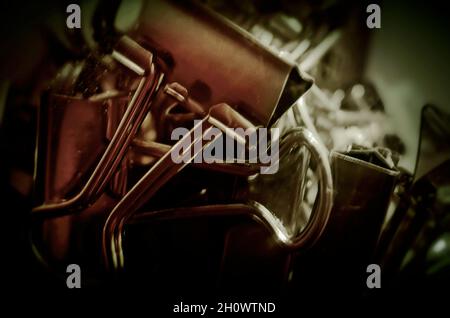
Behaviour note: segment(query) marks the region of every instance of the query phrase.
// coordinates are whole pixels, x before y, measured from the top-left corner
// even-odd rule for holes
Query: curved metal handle
[[[289,130],[282,142],[282,146],[280,152],[286,151],[286,149],[290,149],[293,145],[297,145],[306,147],[317,165],[317,169],[319,189],[315,204],[306,228],[297,235],[291,238],[291,247],[295,249],[313,246],[312,245],[321,237],[330,216],[333,200],[333,182],[329,160],[329,153],[326,148],[312,132],[304,128],[300,127]]]
[[[328,156],[328,151],[312,132],[304,128],[296,128],[289,131],[284,137],[280,151],[282,155],[289,152],[293,146],[305,146],[311,154],[318,167],[319,185],[318,201],[314,208],[307,226],[299,235],[292,235],[284,224],[270,211],[262,204],[254,200],[247,201],[247,204],[233,204],[191,207],[164,210],[159,212],[155,211],[141,214],[137,216],[133,216],[133,219],[142,221],[159,218],[172,219],[184,218],[194,216],[223,216],[239,214],[247,214],[255,218],[263,225],[270,230],[276,240],[282,244],[285,248],[292,249],[304,248],[312,246],[321,236],[324,230],[330,215],[333,201],[333,181]],[[231,172],[232,164],[223,171]],[[211,169],[212,165],[205,168]],[[163,153],[167,153],[166,149]]]
[[[160,158],[120,201],[110,213],[103,227],[103,253],[105,264],[107,268],[118,268],[123,267],[124,259],[122,248],[122,234],[124,225],[142,205],[146,202],[169,180],[185,167],[206,147],[215,139],[209,140],[205,138],[211,128],[215,126],[225,133],[231,133],[236,134],[228,129],[229,125],[243,125],[248,123],[238,115],[239,114],[226,104],[222,103],[211,107],[208,115],[199,122],[172,147],[170,151]],[[179,154],[182,149],[184,160],[175,163],[172,159],[172,154]],[[201,133],[197,136],[199,129]],[[236,137],[242,138],[238,134]]]

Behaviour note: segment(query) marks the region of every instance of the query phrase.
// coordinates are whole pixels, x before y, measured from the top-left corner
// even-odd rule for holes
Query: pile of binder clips
[[[290,15],[286,4],[214,1],[198,2],[156,1],[144,2],[134,26],[125,32],[117,30],[113,22],[120,4],[100,1],[93,18],[92,26],[95,43],[68,54],[39,101],[33,202],[30,233],[33,250],[40,262],[64,278],[66,264],[75,263],[81,266],[86,283],[95,286],[109,282],[151,284],[160,288],[179,291],[194,286],[207,290],[222,289],[241,292],[251,291],[266,292],[326,285],[351,286],[360,293],[365,285],[367,264],[380,264],[393,285],[400,276],[421,275],[430,270],[439,271],[447,261],[429,253],[449,251],[448,187],[448,116],[431,106],[425,108],[422,128],[446,144],[440,165],[429,173],[414,175],[396,167],[405,147],[391,126],[375,88],[368,81],[341,82],[352,73],[359,74],[356,67],[343,74],[349,63],[359,64],[356,51],[343,49],[349,29],[340,3],[332,1],[322,7],[308,2],[292,5],[297,15]],[[197,159],[220,138],[231,142],[231,149],[242,148],[247,155],[253,147],[276,154],[278,170],[270,175],[262,173],[264,165],[260,157],[229,158],[208,163]],[[268,138],[279,143],[278,149],[261,144],[251,145],[249,138],[260,128],[268,128]],[[186,133],[174,141],[173,131],[181,126]],[[444,243],[444,250],[432,247]],[[172,160],[181,153],[182,161]]]

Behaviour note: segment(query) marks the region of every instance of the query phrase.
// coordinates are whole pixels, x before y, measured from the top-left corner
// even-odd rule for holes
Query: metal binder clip
[[[170,151],[163,155],[120,201],[109,215],[103,230],[103,250],[106,266],[115,268],[123,266],[123,256],[121,252],[122,233],[123,227],[127,220],[165,184],[171,178],[190,163],[201,151],[217,138],[217,135],[209,141],[205,142],[205,137],[213,126],[225,133],[229,132],[228,127],[237,128],[239,124],[242,124],[240,116],[226,104],[221,104],[211,107],[207,116],[200,121],[183,137],[172,147]],[[174,154],[179,154],[187,142],[190,146],[182,154],[184,160],[178,163],[173,160]],[[197,136],[196,132],[201,127],[202,136]],[[238,142],[242,137],[234,135]]]
[[[143,48],[128,37],[124,36],[119,41],[112,55],[117,61],[139,76],[139,83],[113,136],[106,149],[85,185],[78,193],[69,199],[65,199],[61,202],[51,203],[44,202],[44,204],[33,209],[33,214],[56,216],[67,214],[75,210],[79,210],[85,207],[99,196],[112,177],[121,162],[139,127],[148,111],[157,92],[161,84],[164,74],[160,73],[153,62],[151,53]],[[45,135],[43,137],[48,135],[44,132],[40,133]],[[73,135],[67,138],[76,138]],[[51,98],[48,102],[52,102]],[[64,158],[56,158],[60,160]]]

